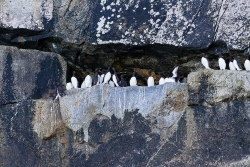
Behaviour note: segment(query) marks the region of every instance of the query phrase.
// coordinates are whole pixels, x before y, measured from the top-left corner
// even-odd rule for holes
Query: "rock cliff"
[[[180,166],[250,166],[250,113],[249,109],[250,105],[250,73],[246,71],[218,71],[217,53],[223,53],[225,58],[232,54],[238,54],[241,61],[245,60],[245,54],[249,52],[249,12],[250,4],[248,0],[229,1],[221,0],[180,0],[176,1],[108,0],[22,0],[16,1],[2,0],[0,6],[0,166],[7,167],[25,166],[30,167],[86,166],[90,167],[125,166],[123,167],[142,166],[152,167],[165,166],[171,167]],[[100,85],[89,88],[66,91],[64,96],[56,100],[52,100],[53,90],[53,82],[59,82],[64,86],[70,79],[72,70],[76,70],[78,79],[89,69],[93,71],[96,67],[106,68],[112,64],[118,71],[130,75],[132,71],[138,72],[139,87],[114,88],[107,85]],[[179,66],[179,73],[187,78],[187,83],[169,83],[152,87],[144,87],[148,69],[153,69],[157,72],[165,72],[164,76],[169,76],[175,66]],[[197,55],[204,51],[209,59],[212,70],[204,70]],[[160,77],[154,73],[155,80]]]
[[[31,95],[34,90],[41,89],[45,93],[40,96],[25,96],[21,99],[14,95],[10,94],[12,98],[6,98],[4,94],[0,97],[6,102],[0,106],[1,148],[0,156],[1,166],[106,166],[199,166],[239,166],[249,163],[250,147],[249,140],[250,136],[249,129],[250,120],[248,108],[250,107],[249,98],[250,91],[249,82],[250,73],[243,71],[236,71],[202,70],[188,74],[187,83],[169,83],[152,87],[145,87],[141,86],[121,88],[114,88],[107,85],[99,85],[91,88],[66,91],[64,96],[58,100],[54,100],[48,95],[50,91],[48,85],[56,76],[63,78],[65,70],[61,69],[62,73],[52,73],[44,68],[43,61],[47,58],[53,59],[59,69],[65,62],[58,59],[58,55],[41,52],[37,52],[36,60],[28,64],[31,68],[36,62],[40,68],[36,69],[48,77],[47,84],[42,84],[37,88],[29,89]],[[10,64],[12,76],[21,67],[14,64],[18,59],[10,53],[19,50],[11,47],[4,47],[3,62],[12,60]],[[27,81],[19,81],[19,84],[8,85],[11,91],[20,88]],[[5,74],[6,68],[2,68],[1,73]],[[2,78],[13,78],[4,74]],[[30,54],[20,49],[20,53]],[[31,80],[30,85],[35,82]]]
[[[225,53],[236,51],[241,54],[248,51],[250,37],[248,29],[249,25],[248,19],[250,6],[248,0],[231,1],[220,0],[196,1],[189,0],[167,1],[157,1],[125,0],[121,1],[103,0],[40,0],[12,1],[4,0],[0,7],[0,44],[16,46],[23,48],[36,49],[58,53],[65,57],[70,67],[81,72],[81,68],[93,69],[97,66],[105,67],[113,65],[125,72],[131,72],[129,68],[137,68],[146,69],[151,68],[171,73],[173,66],[180,65],[185,66],[186,70],[179,69],[186,75],[195,68],[194,64],[199,60],[195,57],[200,51],[205,50],[209,53],[209,57],[213,60],[218,59],[213,54],[220,53]]]
[[[116,43],[136,45],[154,44],[154,43],[197,48],[206,48],[213,42],[220,40],[224,41],[231,49],[243,49],[249,46],[249,34],[246,30],[249,25],[248,20],[249,15],[248,11],[250,7],[249,1],[245,0],[233,1],[213,0],[203,1],[179,0],[175,2],[167,1],[155,1],[127,0],[123,1],[99,0],[89,1],[71,0],[44,0],[12,1],[4,0],[1,6],[0,21],[1,27],[7,31],[15,30],[17,34],[15,38],[2,34],[2,43],[4,38],[8,42],[25,42],[50,37],[58,37],[63,39],[68,42],[78,44],[85,42],[89,44],[105,44]],[[21,33],[22,29],[27,32],[31,31],[30,37],[26,37]],[[23,36],[23,40],[17,39]],[[41,36],[36,36],[39,34],[44,34]],[[9,34],[15,34],[14,31]]]

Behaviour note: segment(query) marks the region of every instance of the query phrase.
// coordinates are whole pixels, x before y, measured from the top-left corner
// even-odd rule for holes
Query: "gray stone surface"
[[[218,14],[216,18],[216,27],[215,41],[219,40],[223,41],[227,44],[229,49],[238,50],[243,50],[247,48],[249,48],[249,43],[250,33],[248,28],[250,24],[248,19],[250,15],[249,10],[250,6],[250,2],[247,0],[242,0],[234,1],[230,0],[226,1],[222,0],[218,1],[214,0],[212,2],[217,5],[220,6],[220,10],[218,10]]]
[[[114,116],[118,119],[124,120],[125,112],[130,112],[138,110],[139,115],[140,114],[152,124],[152,131],[156,133],[160,134],[162,140],[166,138],[168,129],[179,120],[185,109],[187,100],[187,84],[180,84],[170,83],[159,86],[151,87],[130,87],[122,88],[120,87],[114,88],[107,85],[101,85],[95,86],[89,89],[80,89],[69,91],[67,91],[68,95],[61,98],[60,101],[60,108],[64,124],[75,132],[83,128],[85,136],[85,141],[88,141],[88,131],[89,125],[94,118],[99,114],[109,118]],[[47,121],[51,122],[50,119],[43,119],[42,124],[38,121],[36,125],[42,125],[35,128],[34,129],[38,131],[39,136],[43,138],[49,134],[46,135],[40,132],[46,124],[50,126]],[[44,110],[40,115],[49,115]]]
[[[41,34],[40,32],[31,34],[32,38],[28,38],[21,33],[17,33],[24,39],[12,39],[12,42],[34,41],[49,37],[57,37],[70,43],[79,44],[106,44],[119,43],[127,45],[133,45],[164,44],[191,48],[206,48],[210,46],[212,42],[220,41],[224,41],[227,45],[229,49],[237,49],[242,50],[249,47],[249,42],[250,34],[248,29],[249,25],[248,19],[249,15],[248,11],[250,7],[248,0],[230,1],[218,0],[220,1],[213,0],[205,1],[179,0],[174,2],[166,1],[149,1],[145,2],[140,0],[123,1],[102,0],[98,1],[60,0],[10,1],[4,0],[0,7],[0,27],[6,29],[18,29],[22,28],[28,30],[47,31]],[[8,36],[2,38],[8,39]]]
[[[237,71],[223,70],[225,71],[219,70],[201,70],[196,72],[190,73],[187,80],[189,89],[189,105],[215,105],[224,101],[239,100],[249,98],[250,94],[250,73],[246,71]]]
[[[250,105],[248,94],[248,73],[244,71],[201,70],[188,75],[187,84],[178,84],[172,83],[151,87],[137,87],[115,88],[103,84],[86,89],[78,89],[67,91],[65,96],[53,102],[52,98],[29,100],[0,106],[0,135],[1,141],[0,158],[1,166],[49,166],[94,166],[146,166],[150,167],[161,166],[240,166],[248,164],[250,152],[249,138],[250,114],[248,109]]]
[[[109,0],[107,1],[99,1],[95,10],[95,13],[100,13],[94,16],[94,22],[95,36],[92,36],[92,42],[96,44],[121,43],[125,44],[136,45],[155,44],[153,43],[199,48],[205,48],[209,46],[213,40],[213,37],[215,33],[213,26],[213,22],[209,21],[218,10],[217,6],[211,7],[211,1],[197,1],[179,0],[174,2],[168,1],[147,1],[147,2],[138,0],[130,1],[120,1],[114,2]]]
[[[65,84],[65,77],[66,64],[64,60],[58,55],[53,53],[49,53],[32,50],[27,50],[19,49],[15,47],[5,46],[0,46],[0,101],[0,105],[11,103],[19,102],[28,99],[35,99],[45,97],[50,95],[49,90],[53,89],[53,82],[56,81],[61,82],[61,84]]]
[[[53,18],[53,11],[54,9],[53,4],[53,0],[27,0],[29,1],[24,0],[14,1],[3,0],[1,1],[0,10],[0,23],[1,27],[17,29],[15,28],[21,28],[31,30],[44,30],[45,28],[45,24],[46,22],[50,22]]]

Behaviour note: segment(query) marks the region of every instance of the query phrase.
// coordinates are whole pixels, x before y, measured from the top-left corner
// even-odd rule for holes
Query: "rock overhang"
[[[114,2],[110,0],[89,2],[68,1],[38,0],[34,2],[30,0],[17,2],[4,0],[0,7],[1,8],[0,17],[0,27],[4,29],[19,29],[35,31],[45,31],[42,33],[27,35],[38,40],[51,37],[64,39],[66,42],[78,45],[81,44],[96,45],[121,43],[119,44],[138,46],[150,44],[160,44],[177,46],[186,48],[203,49],[208,48],[213,42],[220,41],[224,41],[230,50],[243,50],[249,47],[249,40],[250,36],[247,30],[248,24],[247,19],[249,15],[248,11],[250,3],[246,0],[241,0],[236,2],[214,1],[215,0],[205,1],[201,0],[197,1],[178,0],[174,2],[162,1],[148,1],[146,2],[138,0],[126,2],[127,1],[118,1]],[[35,40],[17,32],[28,42]],[[13,43],[20,42],[15,38]],[[7,41],[8,37],[1,35]],[[18,13],[22,13],[21,18]]]

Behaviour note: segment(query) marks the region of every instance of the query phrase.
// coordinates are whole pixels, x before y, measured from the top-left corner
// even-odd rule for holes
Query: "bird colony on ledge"
[[[112,87],[126,87],[128,86],[124,78],[125,74],[121,74],[120,77],[118,75],[114,67],[112,67],[113,75],[111,72],[111,68],[110,66],[107,70],[99,68],[95,68],[95,73],[93,79],[89,74],[89,70],[86,71],[87,74],[86,77],[83,77],[83,81],[80,87],[81,88],[89,88],[92,86],[102,84],[108,84]],[[159,85],[161,85],[170,82],[180,83],[181,81],[184,77],[178,75],[177,72],[179,67],[177,65],[172,72],[172,77],[163,78],[162,73],[160,73]],[[236,55],[232,55],[225,59],[229,59],[229,70],[239,70],[239,71],[243,69],[241,64]],[[77,79],[75,75],[75,71],[73,71],[73,74],[71,78],[71,82],[66,83],[66,89],[69,90],[77,88],[79,88],[79,84]],[[63,90],[60,84],[58,83],[54,83],[54,99],[56,99],[64,95]],[[203,52],[200,56],[201,58],[201,62],[205,69],[211,69],[209,66],[209,62],[206,55]],[[149,70],[148,74],[147,85],[148,87],[153,86],[155,86],[155,82],[153,77],[152,74],[153,70]],[[225,70],[226,68],[226,62],[223,58],[222,54],[218,54],[219,58],[218,61],[220,70]],[[132,76],[129,82],[130,87],[131,86],[137,86],[136,72],[133,72]],[[248,56],[245,61],[244,66],[247,71],[249,71],[250,69],[250,65],[249,56]],[[102,74],[100,75],[99,76],[100,69]]]
[[[114,67],[112,67],[112,72],[110,66],[107,70],[98,68],[95,69],[95,73],[93,79],[89,74],[89,70],[86,71],[87,74],[86,77],[83,77],[83,81],[80,87],[81,88],[88,88],[95,85],[104,84],[108,84],[112,87],[127,87],[128,85],[124,78],[126,74],[121,74],[120,77],[118,75]],[[172,72],[173,76],[165,79],[162,77],[162,73],[160,73],[160,76],[159,85],[161,85],[167,82],[180,82],[180,80],[184,77],[178,76],[177,72],[179,67],[177,66]],[[71,78],[71,82],[66,83],[66,89],[68,90],[76,88],[78,88],[79,83],[75,75],[75,71],[73,71],[73,74]],[[153,77],[152,74],[153,70],[149,70],[148,74],[147,85],[150,86],[155,86],[155,82]],[[130,87],[131,86],[137,86],[136,72],[133,72],[133,74],[129,82]],[[102,74],[100,76],[99,73],[100,69]]]

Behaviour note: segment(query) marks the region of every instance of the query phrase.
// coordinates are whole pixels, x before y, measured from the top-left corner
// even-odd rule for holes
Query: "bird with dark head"
[[[81,85],[81,88],[86,88],[85,80],[85,76],[83,74],[82,79],[83,81]]]
[[[228,58],[225,59],[229,59],[229,70],[235,71],[236,70],[236,66],[235,68],[233,61],[233,56],[231,55],[230,54]]]
[[[175,82],[180,83],[181,83],[184,78],[183,76],[178,76],[174,78],[175,80]]]
[[[99,84],[103,83],[105,74],[106,74],[106,70],[104,69],[102,69],[101,73],[102,73],[100,77],[100,79]]]
[[[163,73],[165,72],[160,72],[159,75],[159,79],[160,77],[159,81],[159,85],[161,85],[165,83],[165,79],[163,77]]]
[[[92,85],[92,79],[90,75],[89,76],[90,72],[89,70],[86,70],[87,77],[86,75],[85,80],[86,88],[90,88]]]
[[[74,70],[71,78],[71,82],[73,86],[73,88],[78,88],[78,81],[75,75],[75,71]]]
[[[203,66],[207,69],[210,69],[209,65],[209,61],[207,57],[204,53],[201,53],[201,55],[197,55],[201,57],[201,62]]]
[[[117,74],[116,70],[113,66],[112,69],[114,73],[112,76],[112,79],[114,83],[116,86],[117,87],[119,87],[119,84],[117,83],[120,83],[120,79]]]
[[[111,74],[110,69],[112,67],[108,67],[108,71],[107,69],[105,76],[104,77],[104,82],[102,83],[107,84],[111,78]]]
[[[153,73],[154,71],[150,69],[148,72],[148,76],[149,76],[147,80],[147,83],[148,87],[153,86],[154,86],[155,82],[154,84],[154,79],[152,75],[152,71]]]
[[[122,87],[127,87],[127,84],[124,77],[127,75],[125,74],[121,74],[120,85]]]
[[[244,66],[247,71],[250,71],[250,65],[249,56],[248,54],[244,63]]]
[[[137,86],[136,72],[134,72],[133,71],[132,76],[130,80],[130,86]]]
[[[222,55],[222,54],[217,55],[219,56],[218,62],[220,70],[225,70],[226,68],[226,63]]]
[[[233,63],[236,69],[240,71],[241,69],[242,71],[242,66],[240,61],[238,59],[236,54],[234,54],[233,57]]]
[[[93,85],[97,85],[99,82],[100,78],[99,73],[99,69],[101,68],[97,68],[96,67],[94,76],[93,81]]]

